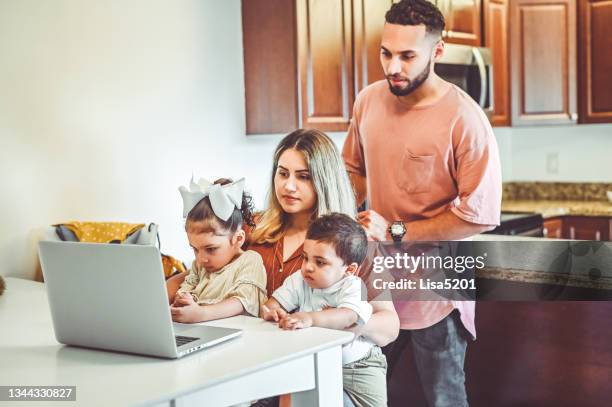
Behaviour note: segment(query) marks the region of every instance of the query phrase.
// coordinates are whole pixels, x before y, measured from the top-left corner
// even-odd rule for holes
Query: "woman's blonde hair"
[[[334,143],[324,132],[313,129],[299,129],[285,136],[277,147],[274,153],[270,187],[267,200],[267,208],[258,216],[257,224],[250,237],[251,243],[259,244],[276,242],[282,237],[282,233],[286,227],[289,217],[283,210],[276,196],[274,185],[274,180],[280,156],[288,149],[294,149],[302,153],[307,164],[310,175],[317,196],[317,200],[311,218],[315,219],[319,216],[333,212],[343,213],[354,218],[356,209],[354,193],[340,153]]]

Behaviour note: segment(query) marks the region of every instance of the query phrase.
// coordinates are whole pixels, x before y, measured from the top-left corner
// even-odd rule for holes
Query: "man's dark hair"
[[[331,213],[320,217],[313,221],[307,231],[306,239],[313,240],[330,244],[334,247],[337,256],[342,259],[345,265],[356,263],[359,265],[363,262],[367,253],[367,237],[361,225],[347,215],[339,213]]]
[[[392,5],[385,15],[386,22],[391,24],[406,25],[425,25],[428,33],[440,36],[445,26],[444,17],[439,9],[433,4],[426,0],[403,0],[398,3]]]

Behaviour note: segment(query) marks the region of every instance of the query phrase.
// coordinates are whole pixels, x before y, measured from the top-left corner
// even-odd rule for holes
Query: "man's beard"
[[[431,63],[431,58],[424,70],[420,73],[413,79],[406,79],[408,84],[404,87],[396,87],[391,84],[391,81],[388,75],[386,78],[388,82],[390,91],[397,96],[407,96],[423,84],[427,79],[429,75],[430,71]]]

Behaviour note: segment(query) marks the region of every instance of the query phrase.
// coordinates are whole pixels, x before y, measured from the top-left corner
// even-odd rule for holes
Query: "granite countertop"
[[[594,277],[587,274],[575,274],[561,273],[553,271],[545,271],[516,269],[500,267],[487,267],[476,272],[476,277],[481,278],[523,283],[557,285],[581,288],[586,288],[602,290],[612,290],[612,277],[606,275]]]
[[[536,212],[541,214],[545,219],[554,217],[567,215],[580,216],[604,216],[612,217],[612,203],[604,201],[587,201],[565,200],[504,200],[502,203],[502,212]]]
[[[510,242],[533,241],[552,241],[554,242],[564,240],[570,240],[568,239],[547,238],[541,237],[533,237],[517,235],[508,235],[486,234],[480,234],[474,235],[471,239],[472,241],[483,242]]]
[[[590,242],[555,239],[535,238],[519,236],[499,236],[487,234],[474,236],[473,246],[477,253],[485,252],[487,256],[486,267],[476,271],[476,276],[480,278],[525,283],[545,284],[557,286],[564,286],[605,290],[612,290],[612,242]]]

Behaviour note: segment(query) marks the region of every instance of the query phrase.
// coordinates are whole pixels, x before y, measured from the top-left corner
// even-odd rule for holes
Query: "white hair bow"
[[[240,209],[242,205],[242,198],[244,189],[245,179],[243,178],[229,184],[224,185],[214,184],[202,178],[196,184],[192,176],[189,191],[185,186],[178,187],[183,200],[183,217],[186,219],[189,213],[204,197],[208,196],[211,203],[212,209],[216,216],[226,222],[232,214],[235,207]]]

